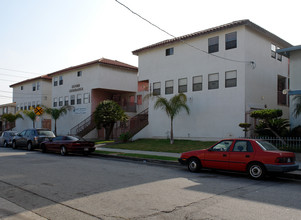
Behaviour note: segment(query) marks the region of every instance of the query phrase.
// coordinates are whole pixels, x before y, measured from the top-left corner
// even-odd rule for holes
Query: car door
[[[234,145],[230,152],[229,153],[229,168],[230,170],[241,171],[245,171],[248,163],[254,159],[255,153],[253,149],[253,147],[250,141],[244,140],[237,140],[234,144]]]
[[[204,160],[202,160],[202,165],[207,168],[220,169],[222,169],[227,170],[228,168],[229,155],[229,151],[232,145],[233,141],[234,140],[223,140],[212,147],[206,151],[205,150],[204,156]]]

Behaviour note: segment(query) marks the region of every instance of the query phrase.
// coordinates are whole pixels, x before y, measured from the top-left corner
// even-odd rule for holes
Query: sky
[[[132,54],[132,51],[157,42],[171,38],[170,36],[151,25],[134,14],[114,0],[0,0],[0,104],[12,103],[12,90],[9,85],[31,78],[50,73],[72,66],[98,59],[102,57],[127,63],[138,67],[138,57]],[[278,0],[254,0],[250,1],[238,0],[214,0],[208,1],[194,0],[117,0],[136,13],[173,35],[180,36],[238,20],[247,19],[275,34],[293,45],[301,45],[300,14],[301,0],[282,1]]]

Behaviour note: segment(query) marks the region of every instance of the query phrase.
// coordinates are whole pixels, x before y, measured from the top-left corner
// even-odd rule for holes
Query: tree
[[[170,144],[172,144],[174,143],[173,134],[173,121],[176,115],[183,109],[185,109],[188,115],[190,112],[190,110],[187,104],[186,105],[187,99],[187,98],[185,94],[184,94],[181,93],[174,96],[169,100],[168,100],[165,98],[158,96],[154,106],[155,109],[161,108],[160,109],[164,110],[170,119],[171,120],[170,125]]]
[[[295,95],[293,99],[295,102],[293,113],[294,117],[297,118],[301,113],[301,95]]]
[[[60,108],[49,108],[44,106],[44,112],[52,117],[53,120],[54,118],[55,126],[54,132],[56,136],[57,134],[57,120],[62,116],[66,114],[68,114],[66,113],[72,109],[72,107],[70,106],[64,106]]]
[[[286,119],[280,119],[280,118],[282,115],[282,110],[278,109],[264,109],[262,110],[257,110],[252,112],[250,116],[257,119],[261,119],[262,121],[258,128],[259,128],[271,131],[273,135],[274,135],[282,140],[282,139],[280,136],[280,131],[275,128],[281,128],[283,131],[283,128],[285,128],[289,125]]]
[[[35,128],[35,125],[36,115],[33,110],[23,110],[23,113],[32,120],[33,124],[33,128]]]
[[[98,105],[94,113],[94,118],[97,128],[100,129],[103,127],[105,130],[105,140],[109,140],[110,137],[115,123],[118,121],[126,121],[128,118],[122,108],[115,102],[111,100],[104,100]]]

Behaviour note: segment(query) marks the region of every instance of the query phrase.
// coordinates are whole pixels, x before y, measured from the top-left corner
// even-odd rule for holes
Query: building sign
[[[86,114],[87,112],[87,108],[74,108],[72,111],[73,114],[77,115]]]
[[[76,85],[72,85],[70,91],[69,89],[70,94],[72,92],[82,91],[83,89],[83,87],[80,87],[80,84],[74,84]]]

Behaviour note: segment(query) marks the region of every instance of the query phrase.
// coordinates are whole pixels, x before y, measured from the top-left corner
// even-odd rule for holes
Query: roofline
[[[34,81],[41,79],[42,80],[47,80],[51,81],[53,79],[48,75],[44,75],[40,76],[33,78],[22,81],[11,85],[8,87],[12,87],[11,88],[18,85]]]
[[[57,74],[61,74],[61,73],[73,70],[82,68],[88,66],[90,66],[96,64],[104,65],[121,68],[131,70],[137,72],[138,72],[138,68],[134,66],[124,63],[121,62],[116,60],[112,60],[104,58],[100,58],[102,59],[99,59],[85,63],[78,65],[69,67],[49,74],[47,75],[52,76]]]
[[[184,40],[195,38],[197,37],[207,35],[216,32],[229,29],[235,27],[242,26],[246,26],[260,33],[261,33],[267,37],[272,39],[276,42],[280,43],[281,44],[285,47],[291,47],[292,45],[274,34],[270,32],[259,26],[247,19],[243,19],[245,20],[240,20],[229,23],[200,31],[193,33],[174,38],[162,41],[142,48],[132,51],[133,55],[138,55],[140,52],[159,47],[177,42],[180,42]]]
[[[297,51],[297,50],[301,50],[301,45],[297,45],[297,46],[290,47],[276,50],[276,52],[284,56],[289,58],[290,56],[290,52]]]

